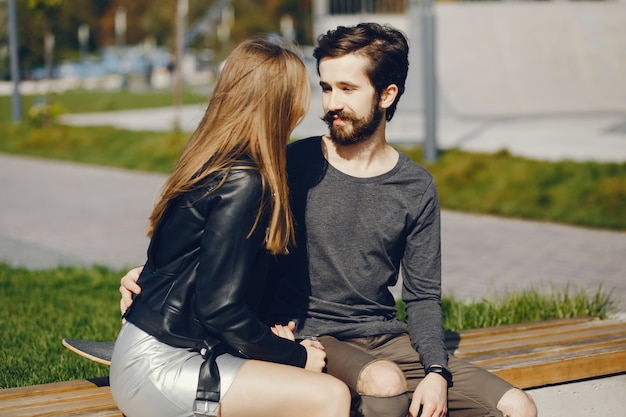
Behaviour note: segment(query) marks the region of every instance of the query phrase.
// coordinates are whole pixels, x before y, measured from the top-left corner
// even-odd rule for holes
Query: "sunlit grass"
[[[424,164],[431,172],[436,180],[443,208],[460,211],[571,224],[590,227],[626,230],[626,163],[608,163],[564,161],[554,162],[539,161],[513,156],[504,151],[494,154],[474,153],[453,150],[444,152],[435,163]],[[405,149],[413,159],[421,163],[421,148]]]
[[[468,329],[519,323],[587,316],[602,318],[606,318],[614,307],[610,294],[601,287],[592,293],[582,288],[569,288],[553,288],[549,291],[543,291],[533,288],[522,291],[513,291],[496,298],[484,298],[468,302],[460,302],[453,298],[443,298],[442,303],[444,314],[444,326],[447,330],[456,331]]]
[[[0,125],[0,152],[71,161],[137,170],[170,173],[188,138],[188,134],[180,132],[127,131],[108,127],[89,127],[55,126],[48,128],[36,128],[26,124],[14,125],[5,123]]]
[[[0,352],[0,388],[19,386],[108,375],[108,367],[96,364],[69,352],[62,346],[61,341],[63,337],[83,338],[97,340],[114,340],[120,325],[118,288],[121,273],[97,267],[88,268],[66,267],[38,271],[16,268],[0,263],[0,333],[2,337]]]
[[[79,113],[111,111],[172,106],[174,101],[172,91],[163,90],[128,91],[74,90],[61,93],[50,94],[49,98],[51,103],[55,103],[65,113]],[[41,95],[21,95],[23,117],[26,118],[29,110],[45,98]],[[0,96],[0,122],[7,122],[11,120],[11,96]],[[197,104],[207,102],[207,97],[202,93],[186,90],[181,97],[184,104]]]
[[[497,297],[485,297],[467,301],[463,301],[451,296],[443,296],[442,301],[442,308],[444,315],[444,329],[450,331],[457,331],[470,329],[555,319],[561,319],[577,317],[595,317],[604,319],[615,310],[615,302],[611,297],[611,293],[600,287],[595,291],[591,293],[583,288],[552,288],[548,291],[541,291],[535,287],[522,291],[512,291]],[[404,303],[398,300],[398,317],[402,320],[406,319]]]

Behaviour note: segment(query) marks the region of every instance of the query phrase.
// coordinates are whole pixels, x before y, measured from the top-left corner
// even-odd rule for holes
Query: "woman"
[[[286,178],[286,146],[291,132],[304,116],[308,107],[310,90],[307,72],[301,58],[275,38],[255,38],[239,45],[228,58],[217,82],[204,117],[191,137],[150,216],[148,259],[138,282],[142,290],[125,314],[126,321],[117,339],[111,363],[110,378],[112,394],[121,411],[128,417],[145,416],[160,417],[203,415],[228,417],[243,416],[345,416],[349,415],[350,397],[347,387],[338,380],[323,373],[325,354],[319,342],[307,340],[296,344],[290,329],[278,326],[271,329],[259,319],[268,270],[273,254],[285,253],[293,238],[293,227],[289,208]]]

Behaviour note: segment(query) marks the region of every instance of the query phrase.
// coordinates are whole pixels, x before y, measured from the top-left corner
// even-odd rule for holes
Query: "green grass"
[[[91,362],[71,353],[61,345],[62,338],[69,337],[99,340],[114,340],[120,325],[118,286],[122,273],[96,267],[90,268],[67,267],[38,271],[10,267],[0,262],[0,333],[2,337],[0,352],[0,388],[19,386],[108,375],[108,367]]]
[[[442,306],[445,313],[444,326],[446,330],[457,331],[468,329],[519,323],[587,316],[605,319],[614,309],[614,304],[609,293],[600,286],[595,293],[590,293],[583,288],[575,289],[569,288],[544,291],[533,288],[522,292],[516,291],[508,293],[498,298],[484,298],[467,303],[461,303],[453,298],[445,297],[442,301]]]
[[[173,92],[166,90],[148,90],[140,92],[120,91],[76,90],[60,94],[56,93],[50,94],[50,102],[58,104],[64,113],[76,113],[97,112],[169,106],[173,105]],[[11,121],[11,96],[0,96],[0,123]],[[187,89],[182,96],[183,104],[191,104],[206,103],[207,97],[202,94]],[[23,114],[26,119],[29,109],[36,103],[42,99],[42,95],[22,95],[22,102]]]
[[[586,316],[604,319],[615,310],[615,302],[611,297],[611,293],[600,287],[592,294],[583,288],[568,288],[562,289],[553,288],[548,291],[541,291],[537,288],[533,288],[523,291],[511,291],[496,298],[486,297],[464,302],[450,296],[442,296],[442,309],[444,313],[444,330],[449,331],[459,331],[463,330],[554,319],[561,319]],[[406,319],[404,302],[397,300],[398,316],[402,321]]]
[[[188,134],[179,132],[154,132],[121,130],[108,127],[89,127],[53,126],[47,129],[34,127],[27,124],[20,124],[0,123],[0,152],[63,160],[118,167],[137,170],[167,173],[171,171],[182,149],[188,138]]]
[[[557,162],[538,161],[513,156],[504,151],[494,154],[469,153],[458,150],[445,151],[435,163],[422,163],[420,148],[403,149],[415,160],[425,165],[433,175],[437,183],[442,206],[447,209],[508,217],[557,222],[589,227],[622,230],[626,230],[626,163],[608,163],[561,161]]]
[[[64,337],[95,340],[114,340],[120,325],[118,281],[125,271],[117,271],[99,267],[84,268],[76,267],[63,267],[33,271],[0,263],[0,330],[2,337],[2,347],[0,351],[0,388],[4,388],[95,377],[108,375],[108,367],[94,363],[70,352],[62,346],[61,341]],[[447,296],[443,301],[446,330],[458,331],[463,329],[567,317],[585,316],[606,317],[612,306],[610,295],[600,289],[595,294],[567,289],[563,291],[556,290],[547,295],[535,290],[519,293],[511,293],[498,299],[484,299],[466,303]],[[400,317],[403,317],[403,308],[400,302]]]

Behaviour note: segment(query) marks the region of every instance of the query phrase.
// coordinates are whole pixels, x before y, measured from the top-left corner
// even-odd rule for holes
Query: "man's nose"
[[[328,93],[326,106],[328,111],[337,111],[343,109],[344,104],[337,93],[333,91],[333,92]]]

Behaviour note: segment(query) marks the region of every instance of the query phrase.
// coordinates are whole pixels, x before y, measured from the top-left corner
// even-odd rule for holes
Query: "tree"
[[[34,13],[40,13],[43,18],[44,34],[44,58],[46,73],[46,78],[52,78],[52,68],[53,52],[55,40],[52,28],[52,23],[58,10],[61,6],[62,0],[28,0],[28,6]]]
[[[148,37],[157,44],[173,50],[174,46],[175,12],[176,2],[170,0],[53,0],[17,0],[18,5],[20,52],[21,67],[28,72],[38,67],[58,61],[77,59],[80,55],[80,44],[78,38],[78,28],[85,24],[89,26],[90,32],[88,51],[97,52],[104,46],[115,44],[114,18],[116,10],[120,7],[124,7],[127,15],[126,43],[131,44],[143,43]],[[235,15],[235,24],[231,31],[231,45],[224,45],[223,55],[230,52],[231,47],[253,34],[261,32],[280,32],[280,18],[287,13],[294,18],[297,41],[302,44],[309,44],[313,42],[311,30],[311,0],[231,0]],[[189,27],[208,11],[216,0],[189,0]],[[191,46],[200,49],[220,49],[216,32],[211,32],[195,41]],[[50,39],[53,33],[55,41],[54,55],[45,53],[44,39]],[[1,30],[0,38],[6,34],[6,30]]]
[[[98,50],[102,43],[102,38],[100,34],[100,19],[111,6],[113,0],[72,0],[68,1],[56,0],[18,0],[20,55],[21,65],[26,72],[26,79],[33,69],[45,65],[45,54],[44,41],[47,33],[53,33],[55,38],[54,61],[76,59],[79,55],[78,27],[83,24],[87,24],[90,29],[90,34],[88,50],[93,51]]]

